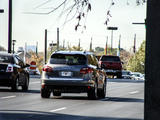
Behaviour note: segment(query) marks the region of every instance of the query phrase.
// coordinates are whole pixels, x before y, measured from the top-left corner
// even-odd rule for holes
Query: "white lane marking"
[[[50,110],[50,112],[54,112],[62,110],[67,109],[66,107],[61,107],[63,108],[59,108],[54,110]]]
[[[37,84],[38,83],[39,85],[40,81],[36,82],[32,82],[29,84]]]
[[[4,97],[1,97],[1,99],[5,99],[14,98],[17,96],[8,96]]]
[[[135,94],[140,92],[138,91],[131,91],[133,92],[129,92],[129,94]]]

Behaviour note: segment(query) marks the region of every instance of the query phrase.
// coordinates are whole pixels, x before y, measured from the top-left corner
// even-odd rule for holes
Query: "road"
[[[0,120],[143,120],[144,108],[144,81],[139,81],[119,79],[108,79],[107,88],[107,94],[105,99],[91,100],[87,100],[87,94],[83,93],[84,94],[64,94],[60,97],[54,97],[52,96],[48,99],[42,99],[40,96],[40,79],[35,77],[30,79],[30,86],[28,92],[23,92],[20,90],[16,92],[12,92],[9,88],[0,87]]]

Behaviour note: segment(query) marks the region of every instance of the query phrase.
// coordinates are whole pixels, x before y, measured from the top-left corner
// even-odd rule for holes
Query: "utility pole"
[[[65,40],[63,40],[63,50],[65,47]]]
[[[91,36],[90,48],[90,52],[92,52],[92,38]]]
[[[133,53],[136,53],[136,35],[135,33],[134,40],[134,44],[133,49]]]
[[[12,37],[12,0],[9,0],[9,7],[8,20],[8,53],[11,53]]]
[[[111,52],[112,54],[113,44],[113,32],[114,30],[118,30],[118,27],[107,27],[108,30],[111,30]]]
[[[106,40],[105,50],[104,54],[107,55],[108,53],[108,49],[107,51],[108,47],[108,37],[107,35]]]
[[[44,52],[44,62],[46,65],[47,57],[47,29],[45,29],[45,44],[44,49],[45,47]]]
[[[57,28],[57,51],[59,51],[59,28]]]
[[[14,48],[16,40],[12,40],[13,50],[13,55],[14,53]]]
[[[117,56],[120,56],[121,48],[121,35],[119,35],[119,39],[117,51]]]
[[[78,48],[80,51],[80,40],[79,38]]]
[[[160,11],[160,1],[158,0],[147,0],[147,10],[146,29],[146,39],[145,62],[145,89],[144,114],[144,120],[159,120],[160,118],[160,77],[160,60],[159,62],[160,54],[160,46],[159,48],[160,42],[160,26],[159,28],[160,22],[160,13],[157,11]]]

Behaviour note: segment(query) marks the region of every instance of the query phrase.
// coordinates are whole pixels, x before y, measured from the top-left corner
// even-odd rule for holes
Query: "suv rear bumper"
[[[86,81],[82,79],[66,78],[54,78],[50,79],[42,79],[41,87],[42,89],[45,88],[53,90],[57,90],[62,92],[65,93],[76,93],[87,92],[89,88],[95,87],[94,86],[95,82],[92,80],[90,80]]]

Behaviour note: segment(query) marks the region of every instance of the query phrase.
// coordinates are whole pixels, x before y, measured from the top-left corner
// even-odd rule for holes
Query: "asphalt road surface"
[[[40,95],[40,78],[36,77],[30,79],[30,86],[28,92],[23,92],[20,90],[16,92],[11,92],[10,88],[0,87],[0,120],[143,120],[144,110],[144,81],[139,81],[119,79],[108,79],[107,87],[107,91],[106,98],[102,99],[94,100],[90,100],[87,98],[87,94],[83,93],[79,94],[64,94],[60,97],[56,97],[52,96],[48,99],[42,99]]]

